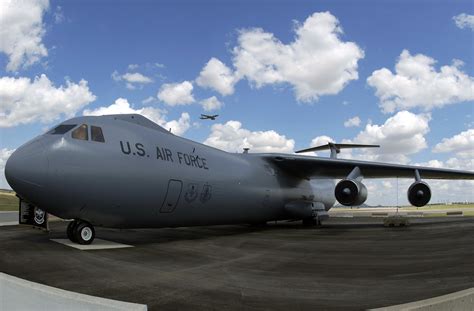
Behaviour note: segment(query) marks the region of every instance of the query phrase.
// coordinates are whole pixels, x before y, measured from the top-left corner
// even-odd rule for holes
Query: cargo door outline
[[[182,181],[180,180],[170,179],[168,183],[168,186],[165,198],[160,209],[161,214],[162,213],[169,213],[173,212],[178,204],[181,195],[182,189]]]

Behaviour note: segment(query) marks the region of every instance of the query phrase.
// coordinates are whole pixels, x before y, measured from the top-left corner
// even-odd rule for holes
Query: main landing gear
[[[91,244],[95,237],[95,231],[93,226],[89,223],[85,221],[79,220],[75,220],[70,222],[67,228],[67,235],[70,240],[75,243],[86,245]]]

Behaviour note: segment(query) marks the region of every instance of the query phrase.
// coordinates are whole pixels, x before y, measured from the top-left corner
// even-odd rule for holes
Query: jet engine
[[[407,192],[408,199],[410,203],[414,206],[419,207],[426,205],[430,200],[431,196],[431,192],[430,188],[427,183],[424,182],[420,180],[417,180],[410,186]]]
[[[366,186],[357,180],[347,179],[343,179],[336,185],[335,190],[335,196],[338,202],[343,205],[350,206],[355,206],[363,204],[367,198],[367,190]]]

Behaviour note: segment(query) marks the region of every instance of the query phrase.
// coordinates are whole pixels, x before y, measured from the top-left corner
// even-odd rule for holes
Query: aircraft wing
[[[415,178],[415,172],[417,169],[422,179],[474,179],[474,172],[457,170],[434,168],[429,167],[413,166],[374,162],[343,159],[337,159],[285,154],[262,154],[261,156],[266,160],[274,164],[282,170],[293,175],[308,179],[325,178],[344,178],[348,176],[355,167],[359,167],[364,178],[392,178],[396,177],[407,178]]]

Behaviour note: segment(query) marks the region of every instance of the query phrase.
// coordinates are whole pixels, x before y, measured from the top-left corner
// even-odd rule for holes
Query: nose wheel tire
[[[94,228],[90,223],[83,221],[79,220],[75,220],[68,225],[67,233],[69,239],[73,242],[84,245],[87,245],[92,243],[95,237],[95,232]]]

